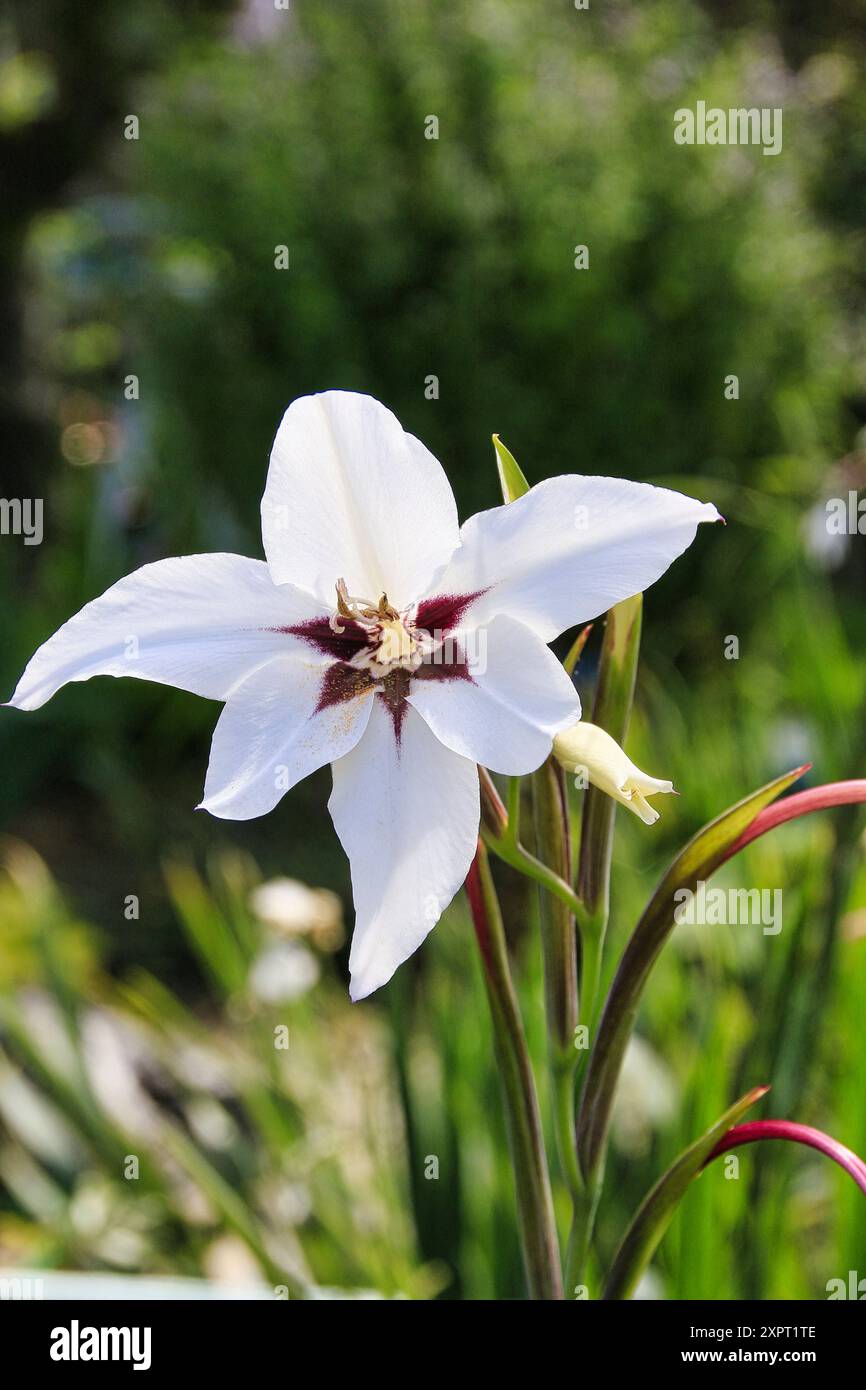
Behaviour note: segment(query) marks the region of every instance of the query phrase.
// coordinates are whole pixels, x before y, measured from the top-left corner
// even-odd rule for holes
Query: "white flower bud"
[[[570,772],[585,770],[589,782],[627,807],[646,824],[653,824],[659,817],[659,812],[649,805],[646,797],[659,793],[673,793],[672,782],[653,778],[640,771],[629,759],[624,751],[610,735],[599,727],[585,721],[580,721],[555,738],[553,751],[558,761]]]

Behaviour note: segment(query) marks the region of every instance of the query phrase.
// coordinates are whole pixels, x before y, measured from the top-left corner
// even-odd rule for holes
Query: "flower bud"
[[[653,824],[659,817],[659,812],[649,805],[647,797],[659,793],[673,793],[672,782],[655,779],[642,772],[629,760],[624,751],[610,735],[599,727],[585,721],[580,721],[554,739],[553,753],[565,769],[571,772],[584,772],[589,782],[628,808],[646,824]]]

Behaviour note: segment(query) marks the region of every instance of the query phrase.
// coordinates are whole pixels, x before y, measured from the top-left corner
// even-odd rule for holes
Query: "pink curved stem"
[[[788,1140],[812,1147],[832,1159],[850,1175],[866,1195],[866,1163],[852,1151],[825,1133],[812,1127],[784,1120],[766,1120],[745,1123],[731,1128],[719,1141],[708,1157],[707,1162],[740,1145],[766,1140]]]
[[[866,802],[866,779],[852,779],[819,786],[793,794],[773,803],[758,814],[749,826],[730,847],[724,857],[723,863],[760,836],[788,821],[821,810],[837,806]],[[805,765],[800,771],[805,773],[811,765]]]

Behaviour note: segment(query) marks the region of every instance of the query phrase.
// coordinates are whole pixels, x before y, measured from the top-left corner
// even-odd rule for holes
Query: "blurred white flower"
[[[268,1213],[276,1225],[283,1227],[297,1227],[309,1218],[313,1209],[309,1188],[303,1182],[291,1182],[277,1174],[268,1174],[257,1184],[256,1197],[260,1208]]]
[[[44,1160],[64,1166],[70,1164],[80,1153],[80,1142],[68,1123],[56,1109],[26,1077],[0,1057],[0,1119],[8,1130],[30,1151]]]
[[[181,1034],[171,1040],[171,1071],[189,1087],[225,1098],[234,1094],[232,1075],[226,1059],[216,1047],[209,1047],[198,1041],[190,1041]]]
[[[101,1010],[93,1009],[84,1016],[81,1029],[83,1052],[89,1079],[95,1095],[106,1114],[132,1135],[154,1137],[159,1131],[161,1120],[159,1109],[139,1081],[139,1071],[149,1059],[148,1051],[141,1037],[126,1022]]]
[[[802,523],[803,544],[807,554],[817,568],[830,572],[837,570],[844,564],[849,550],[850,539],[847,534],[832,531],[828,525],[827,503],[823,499],[806,513]]]
[[[289,936],[309,935],[318,949],[335,951],[343,943],[342,905],[338,895],[326,889],[312,888],[297,880],[285,877],[278,877],[260,885],[251,893],[250,906],[255,916],[268,927]]]
[[[289,941],[275,943],[264,950],[256,959],[251,968],[248,982],[251,993],[262,1003],[271,1004],[291,1001],[302,996],[318,982],[320,975],[319,963],[313,953],[300,943]]]
[[[648,1268],[642,1275],[632,1296],[633,1301],[665,1301],[665,1289],[663,1281],[659,1274],[654,1269]]]
[[[647,1150],[653,1131],[673,1117],[677,1106],[677,1085],[673,1074],[663,1060],[645,1040],[633,1034],[627,1048],[613,1110],[612,1124],[614,1137],[619,1148],[630,1155],[639,1156]]]
[[[51,1059],[52,1064],[66,1080],[74,1084],[77,1079],[76,1060],[69,1046],[69,1037],[61,1011],[55,998],[39,987],[26,987],[18,994],[18,1006],[30,1037],[43,1056]]]
[[[215,1283],[225,1285],[241,1285],[260,1286],[262,1282],[261,1268],[245,1243],[236,1235],[228,1233],[219,1236],[210,1243],[204,1252],[203,1261],[204,1271],[208,1279]]]
[[[785,717],[775,721],[769,729],[769,741],[772,752],[772,764],[784,767],[794,767],[812,761],[816,754],[815,750],[817,741],[814,731],[805,719],[794,717]]]
[[[186,1102],[184,1112],[191,1131],[201,1144],[212,1149],[224,1150],[228,1148],[237,1136],[237,1128],[233,1119],[224,1105],[211,1097],[205,1096],[198,1096]]]

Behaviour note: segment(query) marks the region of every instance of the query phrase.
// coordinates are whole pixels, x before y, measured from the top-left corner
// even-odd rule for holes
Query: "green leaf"
[[[171,899],[187,935],[202,964],[221,993],[229,997],[243,988],[250,964],[236,935],[194,868],[188,863],[174,861],[165,865],[165,875]]]
[[[548,1038],[551,1059],[555,1066],[573,1069],[577,1061],[574,1037],[577,1024],[577,947],[574,918],[567,904],[541,886],[539,900]],[[567,794],[562,770],[550,756],[531,777],[535,850],[543,862],[570,884],[572,873],[572,862]],[[572,1122],[569,1144],[571,1164],[575,1165]]]
[[[563,661],[564,668],[569,675],[573,676],[593,627],[591,623],[583,628],[576,638]]]
[[[642,992],[655,961],[675,925],[676,893],[683,888],[695,891],[699,880],[706,881],[725,859],[729,849],[760,812],[800,776],[802,769],[796,769],[764,786],[729,809],[698,832],[675,859],[652,896],[625,949],[606,1001],[588,1068],[577,1126],[578,1145],[582,1171],[592,1187],[602,1167],[613,1099],[626,1046],[635,1022]]]
[[[699,1175],[717,1143],[751,1106],[770,1089],[766,1085],[754,1089],[731,1106],[710,1129],[679,1157],[647,1195],[635,1216],[621,1244],[607,1278],[602,1297],[607,1300],[630,1299],[641,1276],[647,1267],[665,1232],[679,1203],[693,1180]]]
[[[167,1123],[162,1128],[160,1136],[161,1147],[193,1180],[226,1222],[244,1242],[258,1262],[266,1279],[276,1287],[286,1286],[293,1298],[303,1298],[306,1293],[304,1285],[288,1268],[277,1263],[270,1253],[260,1230],[255,1213],[236,1189],[213,1165],[205,1155],[186,1135],[178,1125]]]
[[[508,503],[522,496],[530,490],[530,486],[523,473],[510,451],[502,443],[498,435],[494,434],[492,438],[496,454],[497,466],[504,501]]]

